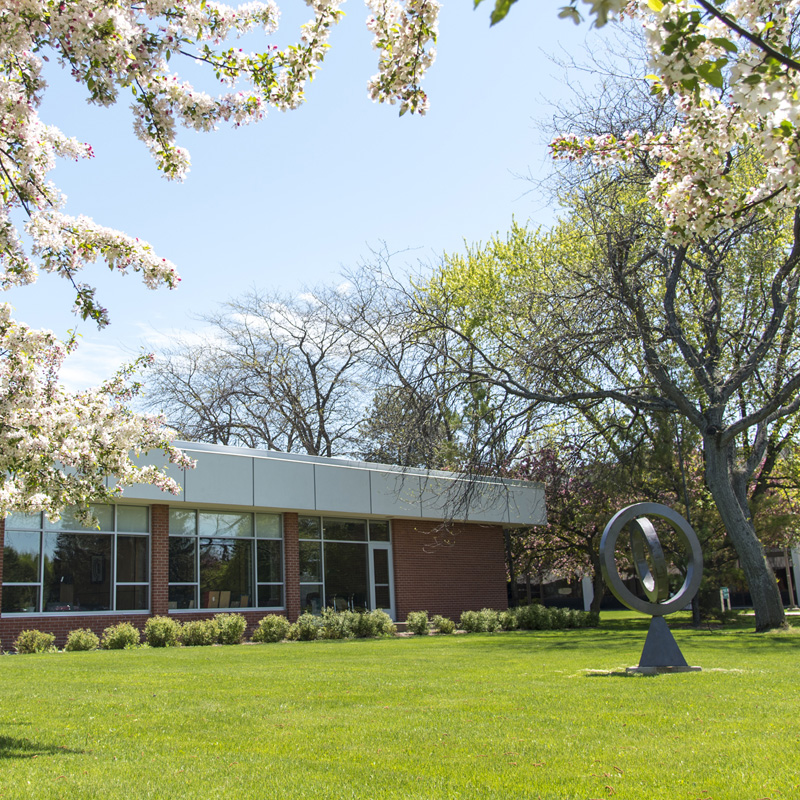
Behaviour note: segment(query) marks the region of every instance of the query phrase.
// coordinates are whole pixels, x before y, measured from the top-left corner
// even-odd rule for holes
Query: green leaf
[[[490,18],[492,26],[503,20],[516,0],[496,0],[496,4]]]
[[[664,7],[662,0],[648,0],[648,7],[655,12],[661,12]]]
[[[703,63],[697,67],[697,73],[708,83],[712,86],[719,89],[723,88],[724,82],[721,68],[727,64],[727,59],[722,58],[715,61]]]
[[[712,37],[709,41],[718,46],[729,52],[734,53],[738,51],[737,45],[733,42],[723,37]]]
[[[563,19],[570,18],[577,26],[582,20],[581,15],[575,7],[571,6],[565,6],[560,9],[558,16],[558,18]]]

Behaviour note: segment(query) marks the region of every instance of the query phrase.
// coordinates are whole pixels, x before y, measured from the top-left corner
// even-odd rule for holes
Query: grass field
[[[638,661],[648,621],[616,615],[596,629],[380,640],[10,656],[0,657],[0,798],[232,798],[316,798],[563,798],[633,800],[800,799],[800,633],[756,635],[744,628],[721,631],[675,630],[676,637],[689,663],[702,665],[703,672],[649,677],[625,675],[623,668]]]

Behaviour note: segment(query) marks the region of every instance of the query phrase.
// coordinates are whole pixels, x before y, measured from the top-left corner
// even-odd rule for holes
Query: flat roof
[[[176,445],[198,463],[194,470],[184,470],[168,463],[162,453],[151,453],[138,459],[139,464],[154,464],[165,469],[181,488],[181,494],[174,496],[147,485],[132,485],[123,490],[123,498],[133,500],[159,501],[178,506],[224,506],[321,514],[337,514],[479,522],[522,526],[546,524],[544,486],[538,483],[372,463],[247,448],[176,441]]]

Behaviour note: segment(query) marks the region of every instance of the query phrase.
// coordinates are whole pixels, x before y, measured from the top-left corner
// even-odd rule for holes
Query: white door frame
[[[387,552],[388,556],[388,568],[390,607],[381,609],[387,613],[393,621],[396,621],[393,573],[393,561],[392,546],[391,542],[370,541],[369,544],[369,573],[370,605],[372,609],[376,609],[375,573],[374,566],[374,554],[376,550],[382,550]]]

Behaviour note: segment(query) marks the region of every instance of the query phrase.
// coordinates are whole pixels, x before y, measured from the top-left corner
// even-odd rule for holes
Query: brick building
[[[227,611],[242,612],[251,627],[267,613],[283,613],[292,621],[304,610],[381,608],[402,621],[410,610],[423,610],[457,618],[463,610],[507,607],[503,527],[545,523],[543,488],[538,484],[490,479],[467,480],[453,474],[221,446],[177,443],[198,463],[194,470],[168,469],[183,489],[176,498],[148,486],[128,487],[115,505],[95,507],[100,530],[83,528],[68,512],[55,524],[40,515],[11,514],[0,531],[0,639],[7,647],[21,629],[34,628],[55,633],[61,643],[69,630],[87,626],[99,633],[108,625],[125,619],[142,628],[149,615],[170,614],[184,621]]]

